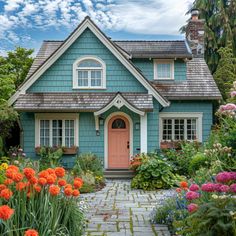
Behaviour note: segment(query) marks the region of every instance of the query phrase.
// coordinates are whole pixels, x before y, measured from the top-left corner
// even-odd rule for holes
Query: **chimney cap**
[[[199,16],[199,9],[195,8],[191,9],[191,16]]]

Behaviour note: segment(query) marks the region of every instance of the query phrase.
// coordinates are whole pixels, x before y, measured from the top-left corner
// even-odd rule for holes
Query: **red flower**
[[[7,188],[5,189],[3,189],[0,194],[0,197],[4,198],[5,200],[9,200],[13,194],[11,190]]]
[[[72,188],[65,188],[64,190],[64,194],[69,197],[70,196],[71,196],[73,191]]]
[[[58,181],[58,185],[61,186],[61,187],[66,185],[67,184],[66,180],[62,179],[59,179]]]
[[[7,169],[8,170],[14,171],[17,172],[19,171],[19,168],[17,166],[13,165],[9,165]]]
[[[180,183],[180,187],[183,188],[187,188],[188,187],[188,183],[185,181],[181,181]]]
[[[55,174],[55,170],[51,168],[49,168],[46,170],[51,176],[51,174]]]
[[[37,178],[33,176],[33,177],[30,178],[29,181],[31,184],[35,184],[39,181],[38,180]]]
[[[188,205],[187,208],[190,213],[194,212],[198,209],[198,205],[193,203],[192,203]]]
[[[56,185],[51,185],[49,188],[49,193],[53,196],[55,196],[59,194],[60,192],[60,188]]]
[[[22,182],[20,182],[16,184],[16,190],[21,191],[24,189],[25,189],[26,185],[26,183]]]
[[[176,188],[176,192],[179,193],[183,190],[180,188]]]
[[[37,231],[33,229],[27,229],[29,230],[25,231],[25,236],[38,236],[39,235]]]
[[[24,176],[20,173],[15,173],[15,176],[14,174],[12,179],[16,182],[20,182],[23,178]]]
[[[38,179],[38,184],[42,185],[42,186],[47,184],[47,179],[42,177]]]
[[[55,167],[55,173],[57,176],[58,177],[64,177],[65,175],[65,169],[61,167],[57,167],[56,169]]]
[[[27,179],[31,179],[33,176],[34,178],[35,172],[32,168],[25,168],[23,171],[25,176],[26,176]]]
[[[80,192],[76,189],[74,190],[73,190],[72,194],[74,197],[78,197],[80,194]]]
[[[49,184],[50,185],[55,183],[56,182],[56,178],[52,175],[50,175],[46,178],[47,180],[47,184]]]
[[[2,205],[4,206],[0,206],[0,219],[5,220],[6,220],[10,219],[12,215],[14,212],[15,211],[8,206],[6,205]]]
[[[5,173],[5,176],[8,178],[13,179],[14,176],[17,172],[15,170],[11,169],[7,169]]]
[[[7,185],[2,184],[0,184],[0,192],[4,189],[8,188],[5,186]]]
[[[35,191],[39,193],[40,191],[41,193],[41,189],[42,189],[40,185],[36,184],[32,187],[34,187]]]
[[[49,174],[46,170],[42,170],[44,171],[39,172],[38,176],[41,178],[45,178],[46,179],[49,175]]]
[[[71,188],[72,190],[72,185],[71,184],[67,184],[66,183],[65,188]]]
[[[11,179],[6,179],[5,181],[4,179],[4,184],[7,185],[11,185],[14,181]]]
[[[74,183],[74,188],[80,189],[82,186],[84,184],[80,181],[79,180],[75,180]]]
[[[77,177],[73,179],[75,180],[73,181],[80,181],[83,185],[83,181],[82,178]]]

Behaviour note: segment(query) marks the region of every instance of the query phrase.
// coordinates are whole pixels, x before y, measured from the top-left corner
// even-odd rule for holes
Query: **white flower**
[[[214,193],[211,197],[214,199],[218,199],[219,197],[215,194]]]
[[[222,195],[218,197],[221,199],[226,199],[228,197],[226,195]]]

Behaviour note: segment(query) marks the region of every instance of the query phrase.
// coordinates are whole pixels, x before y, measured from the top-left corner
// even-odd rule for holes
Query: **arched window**
[[[115,119],[112,124],[112,129],[125,129],[126,127],[125,121],[123,119],[117,118],[119,119]]]
[[[106,71],[105,64],[102,60],[95,57],[85,57],[78,59],[73,65],[73,88],[86,89],[90,88],[93,89],[102,89],[106,88],[105,81],[106,83],[105,79]]]

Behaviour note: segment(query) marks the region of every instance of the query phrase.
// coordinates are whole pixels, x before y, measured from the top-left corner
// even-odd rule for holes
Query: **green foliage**
[[[190,161],[191,161],[193,156],[197,154],[199,150],[200,149],[199,144],[195,143],[184,142],[179,145],[181,145],[181,149],[179,150],[171,149],[164,151],[164,155],[167,159],[174,167],[175,172],[180,175],[183,175],[188,176],[189,174],[189,167]]]
[[[79,170],[81,167],[81,170],[85,172],[89,170],[90,171],[91,171],[96,175],[100,175],[103,173],[103,169],[101,161],[95,154],[91,153],[85,153],[80,155],[79,155],[76,161],[75,166],[73,169],[73,171],[81,171]],[[79,167],[80,165],[80,168]]]
[[[202,167],[206,167],[208,165],[207,161],[207,157],[202,153],[197,153],[197,154],[193,156],[189,163],[189,165],[188,170],[189,174],[193,175],[194,173]]]
[[[211,1],[199,0],[195,0],[193,4],[193,8],[198,8],[200,11],[200,19],[205,19],[205,58],[210,69],[213,74],[217,67],[220,57],[218,49],[222,47],[226,47],[227,43],[230,41],[233,46],[233,51],[234,57],[236,54],[236,29],[235,25],[236,19],[236,2],[229,0]]]
[[[61,165],[61,161],[63,153],[62,149],[60,148],[55,149],[53,148],[45,147],[41,147],[40,150],[40,161],[39,159],[40,166],[40,170],[46,169],[49,168],[54,168]]]
[[[236,236],[236,222],[234,214],[236,207],[236,202],[235,198],[227,198],[225,199],[220,199],[212,200],[201,205],[198,210],[188,216],[185,220],[181,221],[176,221],[174,224],[176,228],[182,229],[177,232],[181,235],[196,236],[216,236],[229,235]]]
[[[232,46],[228,46],[224,48],[222,46],[218,51],[220,58],[217,68],[216,72],[214,74],[214,78],[216,82],[224,100],[228,99],[229,98],[230,92],[232,85],[233,82],[236,81],[236,57],[234,54],[233,56]]]
[[[132,179],[131,186],[133,188],[149,190],[151,190],[163,188],[169,188],[173,186],[176,182],[176,177],[173,173],[173,170],[170,164],[169,164],[156,155],[146,155],[146,156],[142,158],[142,164],[137,168],[136,172],[136,176]]]

